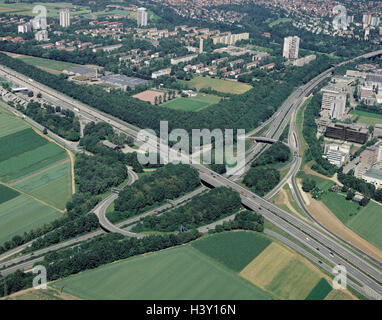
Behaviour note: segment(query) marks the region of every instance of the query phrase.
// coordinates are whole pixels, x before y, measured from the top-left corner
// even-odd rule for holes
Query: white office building
[[[283,57],[285,57],[287,59],[297,59],[299,55],[299,52],[300,38],[296,36],[286,37],[284,40]]]
[[[146,9],[147,8],[138,8],[137,11],[137,23],[138,27],[143,26],[147,26],[148,24],[148,15]]]
[[[60,12],[60,26],[63,27],[69,27],[70,25],[70,10],[68,9],[61,9]]]
[[[331,144],[326,144],[324,148],[324,153],[323,158],[327,159],[330,163],[337,166],[337,167],[341,167],[345,162],[349,161],[350,147],[349,145],[343,144],[345,145]]]

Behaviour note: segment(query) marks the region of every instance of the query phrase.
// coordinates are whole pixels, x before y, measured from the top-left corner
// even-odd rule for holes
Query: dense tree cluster
[[[382,114],[382,108],[376,105],[367,105],[363,102],[361,102],[356,108],[356,110],[358,110],[372,113],[381,114]]]
[[[164,232],[169,232],[179,230],[182,226],[190,229],[216,221],[220,218],[230,215],[238,211],[241,206],[241,200],[239,194],[231,189],[224,187],[219,187],[204,194],[200,195],[193,198],[184,205],[176,208],[159,216],[147,216],[131,230],[138,232],[148,230],[152,230]]]
[[[75,166],[75,180],[80,192],[84,193],[88,192],[93,195],[97,195],[103,193],[111,187],[121,184],[127,177],[127,169],[123,163],[117,162],[112,158],[103,157],[98,155],[90,156],[83,154],[79,154],[76,159]]]
[[[215,229],[211,229],[207,232],[214,233],[232,230],[238,230],[236,229],[245,230],[250,230],[259,232],[263,232],[264,228],[264,219],[262,215],[255,212],[246,210],[238,213],[235,217],[233,221],[224,221],[222,225],[216,225]]]
[[[316,181],[312,179],[306,178],[304,178],[302,182],[302,188],[304,192],[309,192],[315,188],[316,186]]]
[[[377,190],[373,184],[368,183],[365,181],[354,176],[352,171],[345,175],[342,171],[338,173],[338,180],[345,186],[350,189],[350,188],[361,193],[362,194],[367,198],[371,198],[376,200],[377,201],[382,203],[382,189]]]
[[[312,169],[322,174],[330,177],[334,175],[337,170],[337,166],[333,165],[326,159],[322,158],[323,151],[323,147],[321,144],[322,141],[317,139],[317,125],[314,120],[320,116],[322,95],[317,93],[312,99],[306,108],[304,114],[303,135],[306,142],[309,147],[305,154],[307,161],[311,160],[315,160],[315,163],[312,167]]]
[[[54,230],[33,242],[31,246],[27,248],[24,252],[34,251],[55,244],[62,242],[66,240],[82,234],[90,232],[99,228],[99,224],[97,216],[93,212],[69,221],[61,227]]]
[[[259,196],[263,196],[273,189],[280,181],[280,172],[274,168],[258,167],[252,167],[247,173],[244,178],[243,181],[244,184],[251,189],[251,191],[259,195]]]
[[[80,138],[80,124],[78,119],[72,111],[68,110],[64,110],[59,107],[55,108],[49,105],[42,107],[40,103],[36,102],[30,102],[25,109],[22,106],[17,109],[22,112],[26,115],[31,118],[35,121],[53,132],[66,139],[72,141],[78,141]]]
[[[119,197],[115,202],[115,212],[110,215],[110,220],[114,222],[130,216],[139,214],[152,205],[160,203],[168,199],[172,200],[181,196],[193,190],[200,185],[200,180],[198,172],[189,165],[181,164],[175,165],[170,163],[149,175],[142,177],[131,186],[127,186],[120,192]]]
[[[291,154],[289,147],[284,144],[280,142],[276,142],[267,150],[259,156],[256,160],[252,162],[251,166],[253,167],[272,164],[279,163],[284,163],[290,160]]]

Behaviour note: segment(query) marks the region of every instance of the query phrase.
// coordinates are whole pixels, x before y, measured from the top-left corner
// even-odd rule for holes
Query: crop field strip
[[[25,129],[0,138],[0,162],[7,160],[11,158],[27,152],[35,149],[48,143],[48,141],[37,135],[33,133],[35,132],[30,128]]]
[[[26,123],[19,120],[13,116],[7,111],[4,109],[0,109],[0,139],[5,136],[12,134],[21,130],[29,128],[29,127]]]
[[[227,268],[201,253],[190,245],[186,245],[128,259],[100,267],[94,270],[85,272],[54,282],[53,286],[59,290],[63,288],[64,292],[86,299],[181,299],[212,299],[216,300],[225,299],[270,299],[271,297]]]
[[[192,246],[202,252],[237,272],[239,272],[264,250],[271,242],[269,239],[262,235],[251,232],[233,232],[229,233],[220,233],[192,243]]]
[[[311,295],[314,299],[326,292],[325,296],[320,299],[324,299],[328,293],[327,289],[323,290],[324,287],[322,279],[327,278],[317,267],[313,265],[304,257],[277,241],[273,241],[268,237],[262,234],[251,232],[238,231],[236,232],[225,232],[208,236],[192,243],[191,245],[205,254],[233,270],[256,286],[267,292],[277,299],[304,299]],[[249,246],[258,248],[252,252],[245,251]],[[347,290],[345,295],[350,296]],[[262,241],[267,240],[267,245]],[[314,291],[317,286],[316,290],[319,294]]]
[[[20,195],[0,205],[0,243],[4,243],[5,241],[10,240],[13,236],[22,234],[25,232],[32,230],[61,216],[61,213],[54,209],[41,203],[26,195]]]
[[[375,245],[382,250],[382,234],[381,230],[382,220],[382,207],[380,204],[370,201],[368,205],[360,210],[356,216],[349,220],[347,224],[351,229],[370,242]]]
[[[216,299],[308,299],[312,300],[333,299],[352,300],[357,298],[347,291],[333,290],[323,273],[304,258],[278,242],[272,242],[268,237],[258,233],[241,231],[230,231],[206,236],[187,245],[141,255],[109,264],[55,281],[51,285],[58,290],[76,297],[84,299],[160,299]],[[268,284],[265,289],[257,285],[253,278],[248,281],[243,276],[244,270],[253,267],[257,268],[260,273],[256,276]],[[241,253],[240,250],[247,242],[247,246],[257,246],[257,253],[250,253],[252,260],[240,274],[231,267],[238,268],[247,261],[249,257],[243,258],[248,252]],[[264,244],[263,239],[269,240],[268,245],[262,250]],[[240,259],[240,264],[233,264],[234,259]],[[219,241],[223,241],[223,245],[216,247]],[[230,241],[239,246],[234,245],[226,246]],[[260,269],[254,262],[262,263]],[[265,270],[270,266],[272,270]],[[207,249],[210,243],[212,248]],[[267,260],[264,264],[263,259]]]
[[[69,160],[65,160],[47,168],[32,176],[28,177],[13,185],[16,188],[34,196],[56,207],[61,210],[65,209],[66,202],[70,199],[71,193],[71,175],[70,171],[71,169]]]
[[[0,184],[0,204],[4,203],[14,198],[15,198],[20,195],[20,193],[3,185]]]
[[[64,211],[66,203],[71,198],[71,165],[65,149],[47,139],[44,135],[40,134],[23,121],[5,109],[0,109],[0,160],[0,206],[0,243],[10,240],[13,236],[22,234],[60,217]]]
[[[5,161],[0,162],[0,180],[7,182],[19,179],[23,177],[31,174],[38,170],[40,170],[55,163],[63,160],[67,158],[67,155],[64,149],[61,148],[54,144],[46,144],[42,146],[30,151],[11,158]]]
[[[325,278],[321,278],[320,280],[314,288],[309,294],[306,298],[305,300],[321,300],[325,299],[332,290],[332,288]]]

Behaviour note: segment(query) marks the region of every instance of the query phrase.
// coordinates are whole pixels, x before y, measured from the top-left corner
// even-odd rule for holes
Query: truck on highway
[[[74,108],[75,113],[76,112],[78,112],[81,111],[77,108]]]

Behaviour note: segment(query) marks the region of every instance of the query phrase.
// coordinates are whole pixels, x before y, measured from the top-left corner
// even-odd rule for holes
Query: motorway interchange
[[[292,242],[279,235],[279,239],[296,250],[321,267],[330,272],[333,267],[340,264],[346,267],[349,276],[356,281],[348,279],[348,285],[368,298],[382,300],[382,273],[379,268],[381,263],[370,258],[360,250],[350,246],[341,239],[330,233],[314,221],[308,223],[279,208],[267,201],[281,189],[285,183],[290,182],[293,187],[292,193],[296,198],[299,205],[309,217],[309,213],[306,209],[297,189],[294,178],[301,165],[301,158],[295,156],[288,174],[274,190],[263,199],[236,183],[238,176],[225,177],[200,164],[190,164],[199,171],[201,180],[211,187],[226,186],[240,193],[243,205],[262,214],[269,221],[290,235],[296,241]],[[0,75],[5,76],[15,84],[43,93],[45,98],[54,104],[73,111],[86,120],[96,122],[103,121],[109,123],[115,130],[136,138],[140,129],[119,119],[94,109],[30,79],[10,69],[0,66]],[[324,81],[330,76],[334,68],[331,68],[296,90],[292,94],[269,120],[253,132],[257,132],[268,125],[267,131],[263,134],[264,138],[278,140],[286,126],[290,123],[288,142],[292,152],[299,150],[299,143],[295,124],[297,111],[309,95]],[[23,269],[42,259],[41,255],[53,250],[79,243],[104,232],[98,231],[52,247],[40,250],[32,254],[24,255],[0,264],[0,268],[9,267],[3,274],[10,273],[18,269]],[[128,236],[139,236],[119,227],[139,220],[141,216],[135,217],[133,221],[126,221],[114,226],[105,218],[106,207],[119,195],[114,193],[93,210],[100,219],[100,223],[107,231],[118,232]],[[246,163],[246,168],[250,167],[250,161],[264,149],[260,144],[255,144],[254,148],[247,154]],[[0,261],[2,261],[27,247],[29,243],[0,256]],[[205,232],[226,220],[234,218],[229,217],[199,229],[200,232]],[[338,66],[354,61],[359,58],[367,58],[382,54],[381,50],[344,62]],[[314,255],[297,245],[297,241],[316,253]],[[132,184],[137,177],[131,171],[128,178]],[[185,201],[200,192],[195,192],[182,201]],[[331,265],[325,264],[322,260],[326,261]],[[157,141],[151,142],[157,146]],[[273,233],[267,229],[266,233]]]

